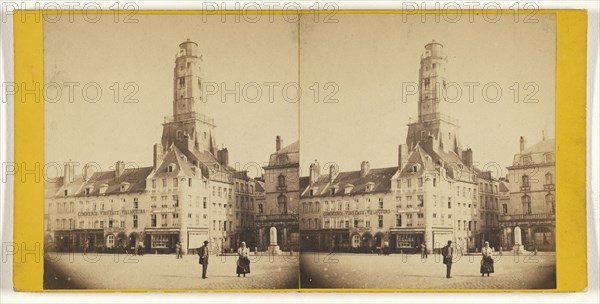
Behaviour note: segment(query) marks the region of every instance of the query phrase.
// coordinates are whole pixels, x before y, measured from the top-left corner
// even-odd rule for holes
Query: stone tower
[[[215,138],[214,133],[214,120],[206,114],[205,106],[202,100],[201,91],[202,80],[201,75],[201,56],[198,50],[198,44],[188,39],[179,45],[179,51],[175,59],[175,63],[173,79],[173,116],[165,117],[165,121],[163,125],[162,146],[165,151],[174,143],[182,150],[191,150],[206,151],[211,153],[216,156],[217,155]]]
[[[446,152],[452,151],[461,156],[461,150],[458,135],[458,124],[450,115],[451,104],[445,99],[446,79],[446,69],[447,57],[444,53],[443,45],[434,40],[425,45],[425,50],[420,59],[419,84],[418,117],[410,122],[407,137],[407,144],[409,149],[414,148],[419,141],[427,141],[432,140],[434,149],[440,149]]]

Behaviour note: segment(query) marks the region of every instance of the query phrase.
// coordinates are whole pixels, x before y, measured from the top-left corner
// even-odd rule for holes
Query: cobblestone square
[[[335,253],[330,255],[326,253],[304,253],[301,258],[302,288],[356,288],[447,289],[551,289],[556,287],[555,266],[555,253],[532,254],[517,256],[506,254],[502,256],[495,256],[495,272],[488,277],[483,277],[479,274],[481,257],[477,255],[455,257],[452,269],[452,278],[448,279],[444,276],[446,270],[440,255],[430,254],[426,260],[422,260],[420,255],[404,255],[398,254],[384,255]]]
[[[149,254],[142,256],[104,254],[100,255],[91,254],[85,258],[80,252],[70,256],[64,255],[57,259],[55,254],[49,254],[45,264],[45,276],[46,288],[53,289],[125,289],[129,290],[150,289],[164,290],[169,289],[203,289],[220,290],[229,289],[233,290],[242,289],[281,289],[298,288],[298,256],[257,256],[251,255],[251,273],[245,277],[236,277],[236,256],[211,256],[208,265],[207,279],[201,279],[202,266],[198,264],[198,257],[194,255],[187,255],[180,259],[176,259],[175,255],[153,255]]]

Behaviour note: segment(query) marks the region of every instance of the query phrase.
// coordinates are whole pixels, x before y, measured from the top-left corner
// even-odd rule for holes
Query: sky
[[[542,140],[542,130],[547,138],[554,137],[555,107],[555,23],[553,15],[536,15],[538,23],[515,22],[510,14],[494,24],[476,15],[472,23],[466,17],[455,23],[427,18],[423,23],[421,16],[383,15],[356,15],[338,15],[339,23],[318,23],[306,18],[300,26],[300,72],[302,84],[335,83],[337,90],[334,96],[337,101],[332,103],[316,102],[313,96],[303,95],[300,104],[301,165],[307,172],[309,164],[316,159],[321,164],[336,163],[342,172],[360,170],[361,161],[368,160],[372,168],[397,166],[398,144],[406,142],[407,126],[410,117],[417,117],[417,95],[403,95],[403,87],[417,82],[421,55],[426,44],[433,40],[443,43],[447,58],[447,81],[456,83],[462,94],[448,107],[451,115],[459,121],[462,148],[472,148],[475,162],[483,166],[497,164],[504,169],[500,175],[505,175],[515,153],[519,152],[519,137],[524,136],[530,145]],[[479,83],[473,90],[471,103],[469,97],[469,82]],[[495,87],[500,87],[503,93],[496,97]],[[448,96],[456,97],[457,90],[448,92]],[[485,85],[488,94],[482,93]]]
[[[297,25],[278,18],[270,22],[267,18],[257,22],[223,22],[215,16],[204,19],[199,15],[136,15],[137,23],[114,22],[110,14],[95,24],[76,19],[72,24],[67,17],[56,23],[47,21],[44,25],[44,48],[45,80],[49,98],[45,104],[45,161],[60,163],[71,161],[81,163],[96,162],[104,170],[110,170],[117,160],[149,167],[152,163],[153,144],[161,142],[163,117],[172,115],[174,59],[179,50],[179,44],[189,38],[198,43],[202,58],[202,76],[208,91],[205,98],[207,114],[215,118],[217,146],[228,148],[230,164],[241,169],[253,169],[268,162],[269,155],[275,151],[275,136],[280,135],[284,141],[284,146],[298,140],[298,103],[292,93],[283,97],[281,88],[288,83],[297,83],[298,71]],[[220,92],[235,90],[236,83],[240,86],[237,103],[235,94],[226,95],[222,98]],[[96,87],[102,90],[101,97],[96,98]],[[69,100],[71,86],[74,98]],[[77,86],[68,84],[75,81]]]
[[[417,95],[405,95],[402,88],[417,83],[420,56],[428,42],[435,40],[443,44],[448,59],[446,80],[457,84],[463,95],[449,107],[461,126],[460,135],[462,145],[473,149],[475,162],[481,164],[496,163],[505,169],[519,149],[519,137],[524,136],[530,145],[542,139],[542,130],[548,137],[554,137],[555,97],[555,21],[553,15],[537,14],[535,23],[516,22],[512,16],[506,15],[493,24],[478,16],[454,22],[411,16],[378,14],[338,15],[335,23],[305,17],[298,23],[278,17],[251,22],[228,17],[225,22],[218,16],[180,15],[136,15],[137,23],[115,22],[111,15],[95,23],[64,18],[57,22],[44,22],[44,56],[46,89],[45,118],[46,162],[94,162],[109,171],[117,160],[147,166],[152,164],[152,146],[160,141],[163,118],[172,115],[173,66],[179,43],[189,39],[198,43],[202,58],[202,78],[218,92],[204,97],[207,114],[215,119],[217,145],[229,149],[230,162],[240,167],[263,165],[275,148],[275,136],[281,135],[286,145],[300,139],[301,175],[307,175],[309,164],[317,159],[322,165],[333,162],[343,171],[359,170],[362,160],[369,160],[372,168],[395,166],[397,162],[397,145],[405,142],[409,117],[417,117]],[[496,102],[487,101],[481,89],[486,85],[495,84],[503,90]],[[234,88],[237,82],[240,87],[240,103],[230,94],[223,97],[219,93]],[[465,83],[478,83],[474,89],[473,102],[469,102],[469,88]],[[300,84],[302,95],[298,99],[295,94],[296,83]],[[488,91],[488,100],[495,96],[493,88]],[[96,99],[98,86],[103,93]]]

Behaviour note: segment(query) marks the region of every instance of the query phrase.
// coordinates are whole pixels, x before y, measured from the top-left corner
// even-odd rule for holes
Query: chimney
[[[161,164],[163,156],[163,146],[160,144],[155,144],[153,148],[153,162],[154,170],[157,170],[159,165]]]
[[[401,170],[404,164],[407,163],[408,157],[408,146],[404,144],[400,144],[398,147],[398,166],[400,170]]]
[[[338,175],[338,171],[335,165],[333,165],[333,164],[329,166],[329,179],[330,183],[334,183],[333,182],[337,176]]]
[[[315,160],[315,162],[310,165],[309,174],[309,178],[310,184],[311,186],[315,184],[318,180],[320,175],[320,166],[317,160]]]
[[[370,165],[368,161],[364,161],[361,163],[361,167],[360,176],[363,177],[364,177],[369,173],[370,169]]]
[[[65,187],[71,183],[73,181],[74,177],[74,168],[73,163],[69,162],[66,162],[64,165],[64,175],[63,186],[65,186]]]
[[[522,135],[520,138],[520,152],[524,151],[526,147],[526,141],[524,137]]]
[[[89,164],[85,164],[83,170],[83,178],[85,182],[91,182],[92,178],[92,177],[96,172],[90,167],[94,167]]]
[[[219,161],[221,164],[222,165],[226,167],[228,166],[228,150],[227,148],[223,148],[217,152],[218,156],[217,156]]]
[[[280,136],[276,136],[276,151],[279,151],[281,148],[282,140]]]
[[[115,165],[115,179],[118,180],[123,173],[125,169],[125,163],[122,161],[117,161]]]
[[[472,150],[473,149],[469,148],[462,152],[462,157],[463,163],[467,166],[472,166],[473,162],[473,155]]]

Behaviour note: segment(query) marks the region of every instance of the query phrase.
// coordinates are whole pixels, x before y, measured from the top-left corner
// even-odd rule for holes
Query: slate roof
[[[296,141],[287,146],[286,146],[275,152],[270,155],[269,162],[269,166],[273,166],[291,164],[299,164],[299,143],[300,142]],[[279,156],[281,155],[286,155],[287,159],[285,163],[281,163]]]
[[[106,195],[115,194],[141,192],[146,189],[146,179],[152,171],[154,167],[143,167],[139,168],[126,168],[119,178],[116,178],[115,171],[94,172],[86,183],[82,175],[75,176],[72,182],[63,188],[64,177],[60,177],[51,182],[46,182],[45,187],[45,197],[63,197],[64,189],[68,190],[68,197],[80,197]],[[125,182],[129,183],[127,190],[121,192],[121,184]],[[108,186],[104,194],[100,194],[100,187],[103,185]],[[86,190],[90,185],[92,188],[90,194],[86,194]]]
[[[313,193],[313,197],[318,196],[337,196],[354,195],[372,193],[378,193],[391,191],[391,179],[397,171],[398,167],[390,167],[388,168],[380,168],[372,169],[363,177],[361,177],[361,171],[339,172],[333,181],[334,182],[330,182],[329,175],[321,175],[313,186],[308,186],[308,177],[302,177],[300,180],[300,185],[307,185],[300,189],[305,189],[302,194],[302,197],[308,197],[310,192],[306,191],[310,189],[317,190]],[[373,182],[373,189],[370,191],[366,191],[366,185]],[[347,185],[353,185],[352,189],[349,194],[345,192]],[[331,195],[330,188],[338,186],[335,194]]]

